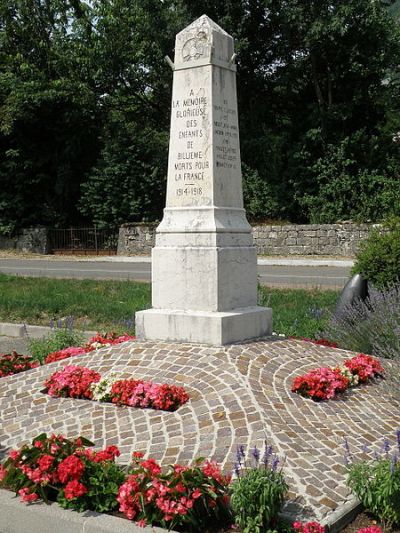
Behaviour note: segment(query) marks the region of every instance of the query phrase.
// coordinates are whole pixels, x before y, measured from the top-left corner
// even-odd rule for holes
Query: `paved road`
[[[132,262],[106,261],[83,261],[36,259],[20,259],[9,258],[0,260],[0,272],[28,276],[63,278],[96,279],[112,279],[146,281],[151,281],[151,265],[148,260]],[[260,282],[268,286],[307,287],[343,288],[350,274],[350,267],[336,266],[258,265],[258,271]]]

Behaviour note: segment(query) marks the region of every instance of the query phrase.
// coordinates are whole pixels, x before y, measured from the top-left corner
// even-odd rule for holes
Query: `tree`
[[[376,220],[393,212],[399,203],[400,145],[393,142],[393,135],[400,130],[399,22],[388,13],[389,0],[309,0],[291,0],[106,0],[0,0],[0,233],[30,224],[70,224],[86,221],[106,227],[129,221],[160,217],[164,199],[172,74],[162,57],[173,54],[175,34],[205,12],[235,38],[238,55],[238,92],[242,159],[244,163],[245,197],[253,218],[282,218],[294,221],[332,222],[341,219]],[[391,6],[395,15],[398,1]]]

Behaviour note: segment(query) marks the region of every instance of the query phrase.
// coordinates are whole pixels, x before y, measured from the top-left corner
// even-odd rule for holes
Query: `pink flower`
[[[382,533],[382,529],[380,527],[376,526],[373,525],[365,528],[361,528],[356,532],[359,533]]]
[[[46,380],[44,385],[47,389],[50,396],[56,396],[76,398],[93,398],[90,389],[91,384],[100,381],[101,377],[100,374],[88,368],[71,365],[67,365],[62,370],[55,372]]]
[[[31,502],[35,501],[39,499],[39,496],[35,493],[30,493],[30,489],[28,488],[23,488],[18,491],[18,494],[23,502]]]
[[[325,531],[325,527],[314,521],[311,521],[304,524],[298,521],[297,521],[293,523],[293,528],[300,533],[324,533]]]
[[[192,497],[194,500],[197,499],[202,496],[202,491],[197,488],[193,491],[192,496]]]
[[[0,463],[0,482],[5,478],[8,472],[6,468],[2,465]]]

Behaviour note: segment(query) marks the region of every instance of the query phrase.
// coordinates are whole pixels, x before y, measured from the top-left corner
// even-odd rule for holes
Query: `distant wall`
[[[354,257],[360,242],[367,237],[372,226],[367,224],[342,223],[344,224],[304,225],[253,225],[254,240],[259,254],[272,255],[329,255],[341,257]],[[118,248],[118,255],[129,255],[149,253],[154,245],[156,224],[125,224],[120,228]]]
[[[343,223],[342,224],[306,225],[257,225],[253,226],[254,241],[257,247],[258,254],[287,256],[292,255],[328,255],[342,257],[354,257],[361,241],[365,239],[373,226],[368,224]],[[155,242],[155,231],[158,223],[123,224],[119,231],[118,249],[117,255],[150,254]],[[0,249],[13,249],[21,251],[42,254],[50,253],[50,247],[47,229],[43,227],[25,228],[18,236],[11,238],[0,237]]]
[[[45,254],[49,253],[49,241],[47,228],[43,227],[24,228],[20,234],[14,237],[10,238],[0,236],[0,249],[16,250],[26,252]]]
[[[138,223],[136,224],[125,224],[120,227],[118,243],[117,255],[151,254],[151,250],[155,243],[155,231],[159,223]]]
[[[334,256],[351,257],[355,256],[361,241],[367,237],[372,227],[370,224],[362,224],[344,223],[342,224],[282,225],[283,226],[272,225],[267,225],[253,226],[254,241],[258,249],[258,254],[277,255],[330,255]]]

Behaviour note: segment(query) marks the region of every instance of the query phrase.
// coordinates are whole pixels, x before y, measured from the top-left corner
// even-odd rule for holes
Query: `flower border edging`
[[[53,533],[58,530],[67,533],[113,533],[117,532],[122,533],[167,533],[166,529],[155,527],[138,527],[132,521],[110,515],[88,511],[79,514],[75,511],[62,509],[57,503],[46,504],[42,502],[31,504],[22,504],[13,492],[0,488],[0,533],[20,533],[25,530],[34,533]],[[171,530],[170,533],[177,533]]]

